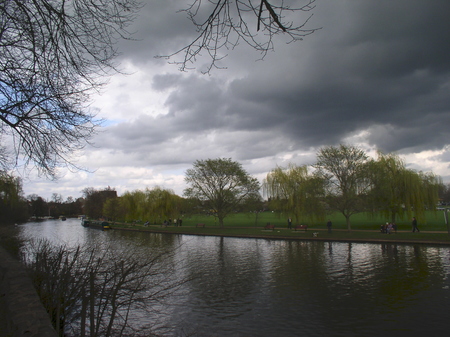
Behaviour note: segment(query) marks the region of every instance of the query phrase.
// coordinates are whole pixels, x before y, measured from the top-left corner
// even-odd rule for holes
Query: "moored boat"
[[[82,226],[92,228],[106,230],[104,229],[109,229],[111,228],[109,223],[105,221],[95,221],[83,219],[82,222]]]

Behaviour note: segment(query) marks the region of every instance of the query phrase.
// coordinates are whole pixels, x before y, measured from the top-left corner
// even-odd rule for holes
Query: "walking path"
[[[0,247],[0,336],[15,336],[38,337],[57,337],[57,333],[53,328],[47,313],[39,299],[35,289],[22,264],[18,261],[11,257],[7,251]]]

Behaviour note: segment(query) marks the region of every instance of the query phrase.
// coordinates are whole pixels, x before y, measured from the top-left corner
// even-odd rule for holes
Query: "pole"
[[[445,222],[447,226],[448,233],[450,236],[450,228],[448,218],[448,213],[449,209],[447,207],[444,211],[444,214]]]

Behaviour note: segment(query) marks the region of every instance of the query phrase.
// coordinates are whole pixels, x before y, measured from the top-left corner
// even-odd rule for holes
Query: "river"
[[[228,238],[98,230],[81,227],[79,219],[68,219],[67,221],[53,220],[27,223],[18,227],[22,238],[45,238],[56,243],[62,243],[72,246],[79,244],[109,242],[118,247],[134,243],[150,247],[176,249],[176,257],[179,262],[179,271],[173,277],[192,276],[192,281],[185,283],[171,301],[171,307],[165,311],[165,323],[171,326],[174,336],[372,336],[424,335],[435,336],[447,335],[450,306],[450,248],[441,246],[390,244],[372,244]]]

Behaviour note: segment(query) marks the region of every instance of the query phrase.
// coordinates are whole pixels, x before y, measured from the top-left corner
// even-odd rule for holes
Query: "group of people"
[[[397,225],[394,223],[390,223],[386,222],[386,224],[382,224],[380,227],[380,232],[383,233],[390,234],[394,232],[396,233],[397,231]]]
[[[167,219],[169,220],[164,220],[163,225],[166,226],[171,225],[173,223],[174,226],[182,226],[182,219],[173,219],[173,222],[171,218]]]
[[[386,224],[381,224],[380,229],[381,233],[385,233],[390,234],[394,232],[396,233],[397,231],[397,226],[395,222],[390,223],[386,222]],[[420,231],[417,225],[417,221],[415,217],[413,217],[412,220],[412,232],[420,232]],[[332,225],[332,224],[331,220],[328,220],[327,225],[328,232],[331,233]],[[288,221],[288,228],[292,230],[292,220],[289,216]]]
[[[328,220],[327,225],[326,223],[328,231],[330,234],[332,229],[332,224],[331,220]],[[288,229],[292,229],[292,219],[290,216],[288,219]]]
[[[397,225],[394,223],[390,223],[386,222],[386,224],[380,226],[380,231],[383,233],[391,234],[393,232],[397,232]],[[412,219],[412,232],[420,232],[420,231],[417,224],[417,220],[414,216]]]
[[[182,226],[182,219],[176,219],[172,220],[170,217],[168,220],[164,220],[162,225],[167,226],[173,224],[175,226]],[[149,226],[150,222],[148,221],[147,220],[144,224],[144,226]],[[155,223],[156,225],[156,222]]]

